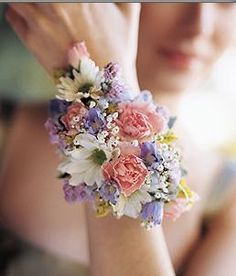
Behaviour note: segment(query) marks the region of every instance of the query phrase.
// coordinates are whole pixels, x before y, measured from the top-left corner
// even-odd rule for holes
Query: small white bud
[[[79,123],[80,117],[78,116],[74,116],[73,119],[73,121],[77,123],[78,121]]]
[[[80,143],[79,144],[79,139],[78,134],[74,139],[73,141],[74,145],[79,145]]]
[[[138,146],[138,140],[135,140],[130,143],[134,146]]]
[[[89,107],[92,108],[96,106],[96,103],[93,101],[91,101]]]
[[[117,119],[119,114],[118,112],[114,112],[112,116],[114,119]]]
[[[100,133],[105,137],[106,137],[110,134],[105,130]]]
[[[83,97],[86,98],[87,98],[91,95],[88,93],[83,93]]]
[[[113,118],[111,114],[109,115],[108,115],[106,119],[108,123],[109,122],[112,122],[113,120]]]
[[[118,133],[119,131],[119,127],[117,126],[112,129],[112,134],[114,134],[114,135]]]
[[[158,171],[163,171],[164,167],[163,165],[159,165],[157,168]]]

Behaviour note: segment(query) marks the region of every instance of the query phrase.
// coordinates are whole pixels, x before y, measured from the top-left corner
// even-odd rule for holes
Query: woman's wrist
[[[174,275],[174,271],[171,263],[165,242],[161,227],[157,227],[149,231],[147,231],[138,224],[137,220],[127,217],[123,217],[118,220],[110,216],[99,219],[95,218],[93,207],[88,203],[86,203],[86,213],[89,241],[91,265],[91,275],[112,275],[116,276],[133,274],[136,275],[166,275],[164,276]]]

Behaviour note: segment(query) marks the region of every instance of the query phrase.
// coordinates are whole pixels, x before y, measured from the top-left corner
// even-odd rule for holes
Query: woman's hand
[[[92,58],[100,66],[104,65],[110,61],[117,61],[121,66],[125,77],[130,82],[137,82],[135,65],[136,61],[138,28],[139,20],[140,4],[128,3],[123,4],[105,3],[100,4],[76,3],[33,3],[35,4],[27,3],[23,4],[19,3],[11,3],[6,13],[6,18],[10,24],[30,51],[34,54],[41,64],[52,74],[53,69],[63,67],[67,65],[67,54],[68,49],[74,42],[85,41]]]

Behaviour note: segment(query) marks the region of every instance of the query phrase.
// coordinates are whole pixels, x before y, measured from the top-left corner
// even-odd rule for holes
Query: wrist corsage
[[[183,177],[184,171],[181,167],[181,153],[175,144],[176,137],[172,130],[174,119],[165,107],[154,104],[150,91],[142,91],[136,97],[132,97],[132,92],[122,79],[118,64],[111,62],[100,70],[90,58],[84,43],[77,43],[68,52],[69,68],[61,73],[57,80],[57,91],[56,98],[51,100],[49,104],[49,117],[46,123],[51,142],[55,144],[64,158],[64,162],[59,165],[60,178],[62,178],[64,183],[63,187],[65,198],[68,202],[74,202],[89,201],[93,202],[98,217],[104,216],[110,213],[119,218],[124,215],[134,218],[139,218],[142,225],[149,229],[155,225],[160,224],[164,215],[176,219],[180,214],[189,209],[198,196],[187,187]]]

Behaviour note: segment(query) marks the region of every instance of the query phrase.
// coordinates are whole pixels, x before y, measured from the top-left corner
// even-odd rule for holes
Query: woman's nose
[[[188,34],[192,36],[204,35],[205,36],[210,36],[213,34],[215,25],[215,14],[216,10],[215,7],[215,3],[193,3],[189,4],[185,4],[188,5],[188,9],[185,10],[188,11],[187,19],[185,23],[187,23],[187,26]]]

